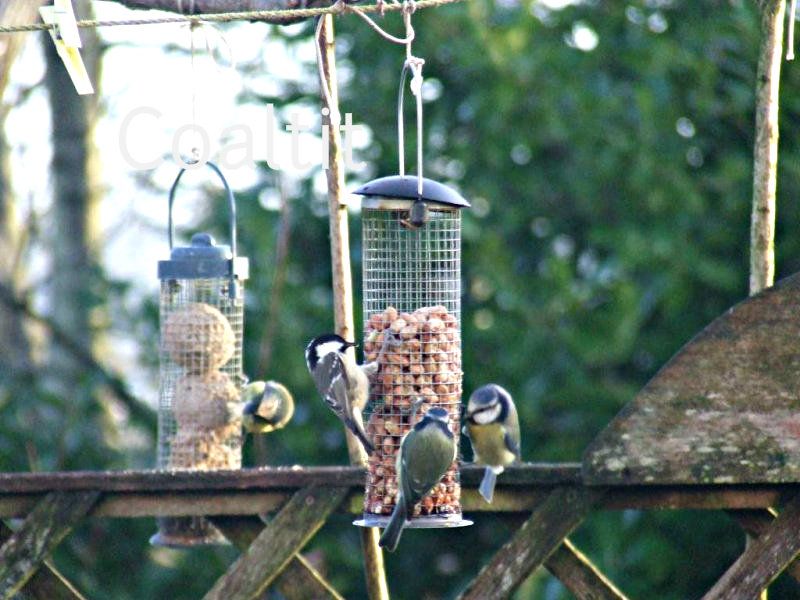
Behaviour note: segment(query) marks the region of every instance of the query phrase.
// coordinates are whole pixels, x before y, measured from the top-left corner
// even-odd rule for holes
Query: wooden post
[[[780,72],[783,56],[783,41],[785,14],[785,0],[757,0],[761,15],[761,33],[756,84],[756,109],[750,251],[750,269],[749,290],[751,295],[773,285],[775,269],[774,247],[779,127],[779,102]],[[760,600],[767,600],[767,591],[760,593]],[[747,536],[747,547],[752,543],[753,537]]]
[[[354,339],[355,333],[353,306],[352,278],[350,264],[348,216],[344,195],[344,173],[339,122],[332,123],[328,117],[329,130],[328,143],[329,163],[327,173],[329,200],[330,235],[334,307],[334,320],[336,332],[346,339]],[[367,590],[370,600],[388,600],[389,596],[386,580],[382,552],[378,544],[379,532],[378,528],[365,528],[360,531],[364,558]],[[325,106],[331,115],[339,115],[338,91],[335,56],[335,38],[332,15],[324,15],[320,42],[323,74],[321,85],[328,87],[331,106]],[[360,443],[350,432],[346,430],[347,443],[351,464],[366,465],[366,455]],[[323,95],[323,103],[327,102]]]
[[[597,568],[589,559],[575,547],[569,539],[565,538],[561,544],[545,563],[545,567],[579,600],[627,600],[626,596],[606,577]]]
[[[534,510],[530,517],[510,540],[499,549],[490,562],[485,565],[459,598],[461,600],[500,600],[508,598],[524,579],[547,560],[562,543],[568,534],[581,523],[604,493],[602,489],[560,487],[551,492]]]
[[[85,600],[75,587],[48,561],[44,561],[42,567],[31,577],[18,595],[21,600]],[[3,543],[15,533],[0,520],[0,544]]]
[[[754,539],[759,537],[769,530],[769,528],[778,514],[771,508],[768,509],[732,510],[728,512],[739,524],[743,530],[747,533],[749,539]],[[786,573],[792,577],[798,583],[800,583],[800,560],[796,559],[786,568]]]
[[[800,495],[797,495],[785,506],[779,515],[764,533],[748,545],[743,553],[704,597],[703,600],[737,600],[757,597],[800,553],[800,538],[797,534],[800,523]]]
[[[95,491],[81,491],[77,492],[54,492],[47,495],[27,517],[18,531],[5,541],[0,549],[0,598],[7,599],[17,594],[39,568],[48,556],[88,512],[99,498],[100,493]]]
[[[260,594],[270,585],[296,554],[322,526],[329,515],[346,497],[348,490],[344,488],[311,486],[298,491],[263,530],[206,595],[204,600],[249,600]]]
[[[274,587],[288,600],[303,600],[311,597],[317,600],[345,600],[304,557],[298,552],[275,578]],[[212,522],[240,552],[246,552],[252,543],[265,528],[265,523],[259,518],[255,516],[220,516],[209,518]]]
[[[779,128],[778,123],[780,70],[782,59],[782,43],[784,28],[785,0],[757,0],[761,13],[761,40],[757,70],[756,93],[756,111],[751,229],[750,293],[754,294],[772,285],[774,278],[774,242]]]

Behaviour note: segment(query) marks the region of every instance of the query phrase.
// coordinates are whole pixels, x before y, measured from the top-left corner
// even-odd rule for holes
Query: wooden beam
[[[800,536],[797,532],[800,528],[800,494],[797,494],[783,509],[771,525],[756,539],[751,542],[742,554],[705,596],[702,600],[735,600],[755,598],[800,554]]]
[[[565,538],[562,543],[547,560],[543,565],[579,600],[627,600],[626,596],[608,579],[595,566],[592,562],[575,547],[569,539]]]
[[[297,553],[292,558],[283,571],[277,576],[274,585],[287,600],[304,600],[310,598],[317,600],[327,599],[340,600],[345,600],[301,554]],[[242,552],[246,552],[250,545],[264,529],[265,523],[260,518],[253,516],[246,517],[219,517],[211,518],[212,523]]]
[[[366,476],[366,469],[359,467],[318,467],[281,466],[213,471],[156,471],[150,470],[130,471],[84,471],[19,473],[0,473],[0,495],[9,494],[44,493],[55,491],[98,490],[104,492],[122,492],[141,493],[150,491],[163,492],[206,493],[214,491],[257,490],[278,490],[284,492],[314,485],[327,485],[335,487],[363,486]],[[508,468],[499,478],[497,486],[560,485],[581,483],[580,465],[576,463],[526,463]],[[461,483],[468,487],[477,487],[483,474],[483,467],[472,465],[461,465]]]
[[[171,516],[251,515],[275,512],[297,491],[309,485],[340,487],[349,489],[348,497],[336,510],[341,513],[361,514],[365,469],[349,467],[272,467],[234,471],[190,472],[140,471],[43,473],[0,473],[0,518],[23,518],[51,491],[100,491],[103,495],[91,511],[89,516],[123,518]],[[800,492],[800,484],[645,485],[621,485],[604,488],[603,508],[609,510],[640,509],[760,509],[781,505]],[[493,504],[487,504],[476,491],[482,475],[482,468],[471,465],[462,465],[462,505],[465,512],[529,513],[556,487],[582,488],[579,464],[529,464],[512,467],[500,476]]]
[[[85,600],[76,589],[49,561],[45,561],[42,566],[29,580],[17,596],[21,600]],[[0,520],[0,545],[10,538],[15,532]]]
[[[529,519],[524,523],[510,541],[503,545],[490,562],[485,565],[476,577],[459,597],[464,600],[498,600],[508,598],[512,593],[529,574],[544,563],[548,558],[562,543],[564,539],[586,516],[602,496],[602,490],[563,488],[556,488],[533,512]]]
[[[347,494],[347,488],[323,487],[310,486],[300,491],[289,501],[249,546],[247,550],[228,570],[205,596],[205,600],[248,600],[261,593],[270,585],[295,555],[323,525],[328,516],[344,499]]]
[[[773,510],[766,508],[764,509],[736,510],[729,510],[728,513],[733,519],[737,521],[744,531],[753,538],[757,538],[764,534],[769,529],[778,514]],[[785,569],[787,574],[800,583],[800,560],[796,559]]]
[[[34,574],[52,551],[87,513],[99,498],[100,493],[95,491],[72,492],[55,492],[47,495],[26,518],[22,525],[0,548],[0,598],[7,599],[15,595]]]

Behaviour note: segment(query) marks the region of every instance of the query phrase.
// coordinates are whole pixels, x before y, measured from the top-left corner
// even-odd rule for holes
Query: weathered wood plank
[[[502,546],[489,563],[487,563],[459,597],[464,600],[497,600],[507,598],[531,572],[542,564],[552,554],[565,538],[586,516],[602,496],[602,491],[598,490],[570,488],[557,488],[535,508],[531,516],[519,529],[509,542]]]
[[[121,491],[105,493],[89,514],[93,517],[135,518],[140,517],[225,515],[247,515],[271,513],[279,509],[297,489],[287,488],[262,491],[257,488],[226,490],[220,488],[189,493],[153,489],[143,493]],[[602,507],[608,510],[641,509],[762,509],[780,505],[800,492],[800,484],[760,485],[731,485],[619,486],[607,488]],[[462,506],[465,512],[528,513],[556,487],[548,484],[507,485],[500,480],[492,504],[486,503],[476,491],[477,481],[462,487]],[[24,518],[46,494],[40,493],[0,494],[0,518]],[[350,485],[347,499],[337,508],[337,512],[347,514],[360,514],[363,509],[363,481]]]
[[[276,579],[274,585],[287,600],[320,600],[324,599],[345,600],[301,554],[297,553],[292,558],[285,568]],[[241,552],[246,552],[250,545],[264,529],[265,524],[259,517],[215,517],[210,520]]]
[[[544,564],[547,569],[579,600],[627,600],[626,596],[607,578],[598,570],[592,562],[575,547],[569,539],[565,538],[561,545],[557,548]]]
[[[363,486],[367,471],[361,467],[320,467],[282,466],[220,471],[74,471],[68,472],[0,473],[0,494],[18,494],[43,493],[57,491],[97,490],[103,492],[124,492],[141,493],[151,491],[200,492],[205,493],[216,490],[277,490],[296,489],[313,485],[325,485],[338,487]],[[499,477],[498,485],[511,486],[537,484],[561,485],[581,482],[581,466],[577,463],[526,463],[510,467]],[[475,465],[463,465],[461,471],[462,484],[477,487],[483,475],[483,468]]]
[[[42,566],[29,580],[16,597],[20,600],[85,600],[76,589],[49,561],[45,561]],[[0,545],[12,536],[14,532],[4,523],[0,520]]]
[[[797,533],[800,529],[800,494],[789,502],[770,526],[757,538],[747,545],[745,551],[703,598],[703,600],[738,600],[756,598],[770,583],[776,577],[800,554],[800,537]]]
[[[26,518],[22,525],[0,548],[0,598],[9,598],[19,591],[37,570],[50,553],[88,512],[100,496],[100,492],[92,491],[70,493],[56,492],[47,495]]]
[[[752,483],[800,481],[800,413],[797,408],[800,397],[800,347],[796,342],[800,334],[800,274],[796,274],[733,307],[703,330],[671,359],[595,440],[584,454],[584,479],[589,484]]]
[[[343,501],[347,494],[347,488],[339,488],[310,486],[295,494],[292,498],[249,546],[247,551],[234,563],[205,596],[205,600],[249,600],[267,588],[291,559],[310,539],[324,523],[330,513]]]
[[[757,538],[766,532],[772,524],[778,514],[772,509],[752,509],[750,510],[732,510],[728,511],[729,515],[736,520],[745,532],[753,538]],[[785,569],[788,574],[800,584],[800,560],[796,559]]]

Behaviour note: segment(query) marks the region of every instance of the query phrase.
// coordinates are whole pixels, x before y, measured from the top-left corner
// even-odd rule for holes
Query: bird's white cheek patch
[[[476,423],[480,425],[484,425],[492,423],[496,421],[499,417],[501,410],[501,408],[498,404],[490,409],[479,412],[474,415],[474,419]]]
[[[338,352],[341,348],[341,343],[336,341],[331,341],[323,344],[318,345],[316,348],[317,355],[319,359],[323,358],[325,356],[330,353],[334,352]]]

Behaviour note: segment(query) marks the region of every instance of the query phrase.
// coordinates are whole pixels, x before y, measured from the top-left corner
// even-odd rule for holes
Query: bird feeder
[[[243,282],[248,277],[248,259],[237,256],[235,199],[223,175],[215,165],[207,163],[224,184],[230,211],[230,246],[218,244],[208,233],[195,233],[189,246],[174,247],[173,207],[176,190],[185,170],[181,170],[170,191],[168,224],[170,259],[158,262],[158,275],[161,283],[160,302],[160,385],[157,464],[159,469],[200,471],[240,468],[242,442],[240,400],[242,386],[246,381],[242,369],[242,351],[244,292]],[[224,542],[224,538],[203,516],[159,519],[159,531],[150,542],[155,544],[180,547]]]
[[[374,180],[354,192],[362,196],[364,345],[365,361],[379,361],[380,369],[372,385],[367,430],[377,450],[369,457],[363,520],[355,524],[368,527],[385,526],[394,508],[398,491],[395,463],[402,438],[428,409],[437,406],[449,411],[452,434],[459,439],[462,389],[460,318],[461,275],[461,210],[470,204],[451,188],[429,179],[423,179],[420,194],[418,177],[393,176]],[[416,507],[408,527],[450,527],[472,524],[462,518],[459,476],[456,460],[437,486]]]

